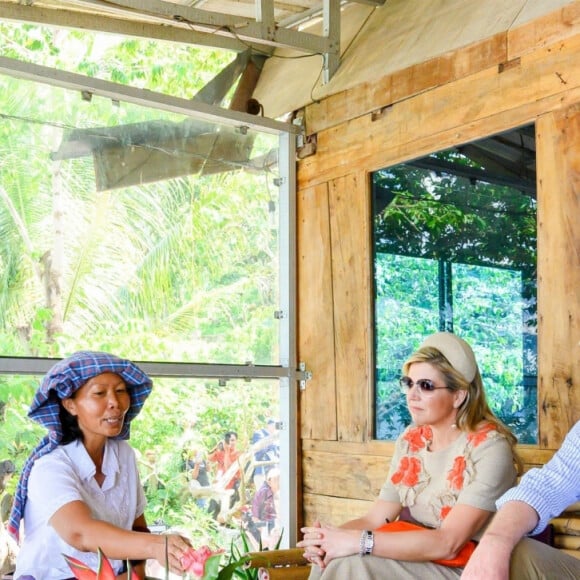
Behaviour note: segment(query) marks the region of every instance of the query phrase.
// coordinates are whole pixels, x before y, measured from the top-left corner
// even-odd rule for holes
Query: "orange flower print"
[[[447,517],[453,506],[445,505],[441,507],[439,516],[441,521]]]
[[[414,487],[419,483],[421,471],[421,463],[419,459],[415,457],[404,456],[402,457],[397,470],[392,476],[391,480],[394,485],[402,484],[407,487]]]
[[[487,423],[476,432],[470,433],[467,437],[468,442],[472,444],[474,448],[486,441],[490,432],[497,430],[495,425],[491,423]]]
[[[409,452],[414,453],[425,447],[428,441],[432,441],[432,432],[430,426],[422,426],[408,429],[402,438],[409,444]]]
[[[463,488],[464,482],[464,474],[467,464],[465,456],[457,456],[454,461],[452,469],[448,472],[447,476],[447,480],[451,489],[459,491]]]
[[[457,492],[448,491],[433,495],[430,505],[430,510],[437,523],[436,527],[439,527],[451,511],[456,504],[457,496]]]

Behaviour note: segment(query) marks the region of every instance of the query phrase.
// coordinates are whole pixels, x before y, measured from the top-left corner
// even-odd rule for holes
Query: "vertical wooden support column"
[[[580,149],[580,104],[541,116],[536,125],[537,140],[538,188],[538,263],[539,399],[539,441],[542,448],[557,449],[574,422],[574,417],[580,416]]]
[[[313,374],[300,398],[301,426],[301,434],[303,439],[337,440],[336,412],[336,389],[332,275],[330,235],[328,185],[323,184],[300,191],[297,199],[298,273],[298,357]]]
[[[375,416],[371,409],[371,345],[372,341],[371,314],[371,291],[370,204],[366,171],[359,171],[331,181],[329,187],[335,328],[338,439],[342,441],[364,442],[372,431],[369,418]]]

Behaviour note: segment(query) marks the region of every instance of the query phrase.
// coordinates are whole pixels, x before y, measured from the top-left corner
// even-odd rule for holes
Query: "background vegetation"
[[[453,331],[470,343],[474,349],[492,409],[512,428],[523,444],[537,441],[536,356],[536,204],[534,196],[524,189],[493,184],[491,171],[489,181],[459,177],[453,173],[453,167],[474,166],[480,173],[486,168],[454,150],[431,155],[430,160],[441,160],[447,169],[438,173],[410,163],[379,171],[373,177],[374,196],[376,403],[377,407],[376,426],[378,438],[393,439],[410,420],[403,396],[399,394],[397,381],[402,363],[428,334],[441,330]]]
[[[99,192],[96,181],[96,158],[81,149],[89,134],[107,138],[115,130],[122,144],[137,127],[149,135],[161,128],[168,131],[185,130],[214,138],[224,132],[223,127],[200,123],[175,115],[1,75],[0,86],[0,356],[62,357],[78,349],[104,350],[139,361],[278,364],[278,327],[273,314],[278,308],[278,254],[276,166],[259,162],[260,158],[277,159],[277,138],[251,133],[242,145],[251,147],[252,167],[237,162],[219,174],[186,173],[175,178]],[[184,458],[195,447],[210,451],[230,428],[239,432],[239,449],[247,449],[253,432],[278,413],[278,385],[274,382],[175,379],[155,380],[155,390],[133,426],[131,439],[147,474],[146,451],[154,451],[159,486],[148,488],[148,520],[186,528],[193,537],[218,534],[215,522],[192,498],[183,468]],[[190,99],[236,55],[230,53],[159,42],[24,25],[0,24],[0,45],[3,56]],[[40,377],[0,375],[0,458],[12,458],[19,467],[44,432],[25,417]],[[138,147],[170,164],[176,157],[187,158],[187,141],[161,149],[144,140]],[[210,152],[206,163],[227,162],[223,151]],[[58,153],[67,148],[73,153],[67,158]]]

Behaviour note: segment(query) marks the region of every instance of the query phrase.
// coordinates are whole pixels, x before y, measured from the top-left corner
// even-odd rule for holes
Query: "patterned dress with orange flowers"
[[[510,445],[491,423],[485,423],[477,432],[469,433],[462,432],[456,441],[443,450],[433,451],[429,449],[432,438],[431,428],[427,425],[408,427],[397,441],[389,475],[380,492],[380,499],[391,502],[400,502],[402,506],[409,508],[412,517],[428,527],[438,528],[455,504],[464,504],[495,513],[495,501],[507,490],[515,484],[516,474]],[[478,539],[481,533],[473,538]]]
[[[484,424],[477,432],[460,434],[456,441],[443,450],[430,451],[432,432],[429,426],[410,426],[397,440],[388,478],[380,492],[380,499],[397,503],[409,508],[412,518],[427,526],[437,528],[456,504],[464,504],[495,513],[495,502],[504,492],[515,484],[516,474],[510,445],[492,424]],[[354,555],[332,560],[323,571],[317,566],[312,567],[309,580],[449,580],[458,580],[464,568],[446,566],[428,561],[409,561],[390,559],[371,555],[363,558]],[[481,533],[472,538],[478,539]]]

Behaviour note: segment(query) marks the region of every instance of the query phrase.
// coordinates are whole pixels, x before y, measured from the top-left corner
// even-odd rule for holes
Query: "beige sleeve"
[[[469,473],[469,478],[457,499],[457,504],[464,504],[491,512],[496,512],[495,501],[515,484],[517,475],[510,446],[506,439],[498,434],[474,448],[471,454],[471,463],[468,467]]]
[[[400,502],[400,497],[396,487],[391,482],[391,477],[399,464],[403,451],[403,447],[404,443],[402,439],[404,434],[403,432],[396,441],[395,446],[395,451],[391,460],[390,466],[387,478],[380,490],[379,499],[391,502]]]

